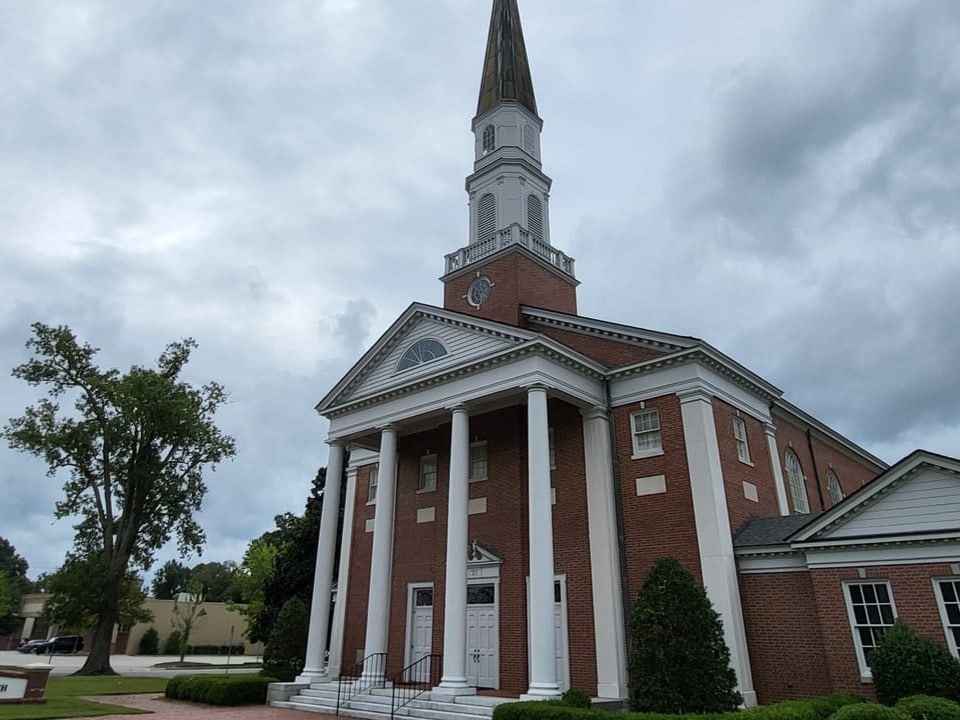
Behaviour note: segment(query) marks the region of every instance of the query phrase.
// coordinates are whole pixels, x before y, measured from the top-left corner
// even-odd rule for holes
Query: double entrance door
[[[497,586],[492,583],[467,585],[466,635],[466,667],[467,683],[474,687],[495,689],[499,687],[499,639]],[[408,665],[431,653],[432,643],[433,603],[433,588],[425,586],[419,587],[413,586],[410,590],[411,613],[408,622],[408,655],[406,661]]]

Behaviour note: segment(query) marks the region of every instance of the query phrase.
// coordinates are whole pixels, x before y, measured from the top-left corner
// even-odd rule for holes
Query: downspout
[[[819,473],[812,440],[812,434],[809,425],[806,431],[806,436],[808,448],[813,465],[813,469],[820,506],[821,511],[826,509],[824,502]]]
[[[615,510],[621,591],[622,597],[623,626],[626,652],[628,659],[630,654],[630,631],[632,611],[632,603],[630,595],[627,562],[626,539],[622,492],[620,478],[619,458],[617,450],[615,420],[612,405],[612,396],[609,378],[604,378],[605,408],[608,420],[608,436],[610,447],[610,453],[613,465],[611,475]]]

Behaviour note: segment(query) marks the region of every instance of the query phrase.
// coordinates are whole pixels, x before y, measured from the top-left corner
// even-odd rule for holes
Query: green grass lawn
[[[0,720],[41,720],[59,718],[74,718],[118,714],[140,714],[144,711],[114,705],[83,700],[80,696],[137,694],[142,693],[162,693],[167,683],[167,678],[104,676],[100,677],[50,677],[45,694],[48,702],[41,704],[0,705]]]

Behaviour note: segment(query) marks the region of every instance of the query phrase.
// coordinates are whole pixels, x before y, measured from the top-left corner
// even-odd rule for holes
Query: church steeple
[[[495,0],[493,5],[476,116],[481,115],[501,102],[508,100],[518,102],[535,115],[537,111],[533,87],[516,0]]]
[[[521,304],[576,313],[576,284],[573,259],[551,245],[548,203],[552,180],[542,171],[540,137],[543,123],[538,115],[531,74],[516,0],[493,0],[476,116],[471,124],[475,138],[474,172],[466,178],[470,215],[468,246],[446,256],[444,306],[512,323],[519,322]]]

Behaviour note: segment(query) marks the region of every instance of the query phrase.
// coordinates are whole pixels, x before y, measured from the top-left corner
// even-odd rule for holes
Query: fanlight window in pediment
[[[416,342],[409,348],[405,351],[398,364],[397,369],[397,373],[419,365],[425,363],[433,361],[448,354],[446,348],[438,341],[434,339],[424,339]]]

